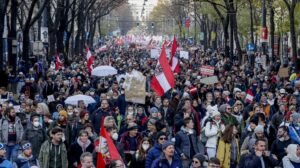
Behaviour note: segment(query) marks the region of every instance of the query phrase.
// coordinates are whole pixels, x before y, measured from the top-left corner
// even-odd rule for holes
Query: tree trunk
[[[2,37],[4,30],[5,12],[6,13],[8,2],[8,0],[0,0],[0,72],[4,69],[3,64],[3,41]]]
[[[296,62],[297,58],[297,39],[295,29],[295,23],[294,12],[295,6],[292,6],[290,12],[289,10],[290,26],[290,31],[291,35],[290,40],[291,38],[292,52],[292,59],[294,63]]]
[[[234,6],[234,1],[232,0],[230,0],[229,7],[230,10],[229,11],[231,15],[230,20],[232,32],[233,33],[236,46],[237,53],[237,57],[240,62],[242,56],[242,52],[239,40],[238,33],[239,35],[238,31],[236,15],[236,10]]]
[[[25,62],[25,69],[27,70],[31,67],[32,67],[31,63],[29,59],[30,52],[29,54],[30,48],[30,39],[29,35],[30,33],[30,29],[31,28],[27,27],[25,29],[24,27],[23,34],[23,44],[22,42],[23,48],[23,59]]]
[[[9,58],[9,64],[12,68],[13,72],[13,75],[16,71],[16,65],[17,57],[16,48],[16,44],[13,44],[14,41],[16,41],[16,33],[17,35],[16,29],[17,11],[17,5],[18,7],[17,0],[12,0],[11,3],[12,3],[11,8],[11,15],[10,22],[11,20],[9,35],[8,33],[9,41],[9,55],[8,60]],[[16,49],[13,49],[14,48]]]
[[[276,57],[275,54],[274,50],[275,38],[274,40],[275,36],[275,27],[274,16],[275,12],[274,14],[274,9],[272,5],[273,4],[269,5],[271,6],[270,9],[270,46],[272,51],[271,55],[271,59],[273,63],[274,62]],[[270,4],[271,2],[272,4],[272,0],[270,0]]]
[[[253,7],[252,0],[248,0],[249,4],[250,9],[249,7],[250,13],[250,43],[254,44],[254,31],[253,24],[254,26],[253,19]]]

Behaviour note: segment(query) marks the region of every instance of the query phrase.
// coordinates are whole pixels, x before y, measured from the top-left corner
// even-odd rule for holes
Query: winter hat
[[[162,149],[164,150],[165,149],[169,146],[173,145],[174,147],[174,143],[170,141],[165,141],[162,145]]]
[[[61,115],[65,117],[66,119],[68,115],[68,114],[65,110],[61,110],[60,112],[59,110],[59,115]]]
[[[128,131],[132,131],[133,130],[138,129],[138,128],[137,124],[133,123],[130,123],[127,128]]]
[[[279,93],[282,94],[286,94],[286,90],[282,88],[282,89],[279,90]]]
[[[263,133],[264,131],[264,127],[261,125],[257,125],[254,131],[256,133]]]
[[[23,151],[28,149],[32,148],[32,144],[30,142],[26,142],[22,144],[22,149]]]
[[[226,111],[226,107],[231,105],[226,104],[223,104],[218,108],[219,112],[221,112],[222,113]]]
[[[219,111],[213,111],[212,116],[210,117],[214,117],[221,114]]]
[[[150,109],[150,113],[157,113],[158,111],[159,110],[155,107],[153,107]]]
[[[300,117],[300,113],[293,113],[294,114],[291,114],[292,119],[293,117],[293,121],[298,122],[298,121]]]
[[[237,92],[241,92],[241,89],[237,88],[234,88],[233,93],[235,94]]]
[[[207,107],[207,112],[209,113],[213,113],[214,111],[218,111],[217,105],[213,106],[209,105]]]

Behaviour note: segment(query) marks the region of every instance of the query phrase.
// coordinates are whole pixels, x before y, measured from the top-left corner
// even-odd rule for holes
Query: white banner
[[[185,51],[180,51],[180,58],[189,59],[189,52]]]
[[[146,84],[146,78],[141,72],[134,70],[129,74],[126,74],[126,76],[125,81],[123,86],[125,90],[125,97],[126,101],[135,103],[144,104],[145,104],[146,90],[145,86]]]

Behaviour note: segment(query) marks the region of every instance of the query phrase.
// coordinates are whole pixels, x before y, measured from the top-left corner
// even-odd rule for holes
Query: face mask
[[[37,109],[36,112],[38,114],[42,113],[41,112],[41,110]]]
[[[48,123],[52,123],[53,121],[54,120],[50,119],[49,118]]]
[[[129,115],[133,115],[134,112],[133,111],[129,111],[128,113]]]
[[[142,147],[145,152],[150,146],[149,144],[142,144]]]
[[[36,127],[37,127],[41,124],[38,122],[33,122],[33,126]]]
[[[71,116],[73,115],[73,112],[68,112],[68,115]]]
[[[124,94],[126,92],[122,91],[121,90],[121,94]]]
[[[113,141],[114,140],[118,140],[118,133],[114,133],[112,136]]]
[[[92,97],[95,93],[94,92],[90,92],[90,94]]]

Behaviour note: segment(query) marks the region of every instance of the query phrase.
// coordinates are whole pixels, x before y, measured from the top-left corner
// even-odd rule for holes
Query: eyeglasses
[[[233,108],[227,108],[227,110],[231,110]]]
[[[243,105],[241,104],[235,104],[238,105]]]
[[[165,137],[160,137],[159,140],[167,140],[167,138]]]
[[[198,164],[200,162],[196,160],[191,161],[196,164]]]

